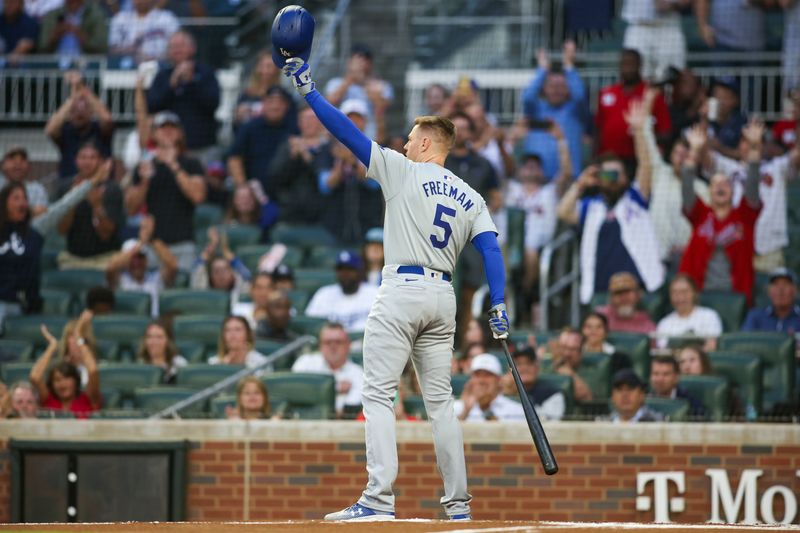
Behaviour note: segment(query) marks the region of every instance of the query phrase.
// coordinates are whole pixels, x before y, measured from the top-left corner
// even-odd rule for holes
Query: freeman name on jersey
[[[466,212],[475,204],[466,197],[466,193],[463,192],[459,193],[458,188],[441,181],[429,181],[422,184],[423,189],[427,197],[434,195],[438,195],[447,196],[456,200],[463,208]],[[444,176],[444,179],[448,181],[453,180],[448,176]]]

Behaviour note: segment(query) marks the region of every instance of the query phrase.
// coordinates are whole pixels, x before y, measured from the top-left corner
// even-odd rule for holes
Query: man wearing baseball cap
[[[611,401],[614,408],[611,414],[611,421],[617,423],[632,423],[661,421],[664,417],[659,413],[652,410],[645,405],[645,384],[632,369],[626,368],[619,371],[613,375]]]
[[[525,419],[524,412],[520,403],[505,396],[501,393],[501,379],[503,375],[502,367],[498,358],[492,354],[484,353],[473,358],[471,364],[471,377],[466,384],[459,400],[455,402],[454,407],[456,415],[459,419],[470,422],[487,421],[516,421]]]
[[[755,308],[749,311],[742,327],[742,331],[783,332],[789,334],[800,332],[800,307],[797,303],[797,279],[795,274],[792,270],[781,267],[770,272],[767,293],[771,304],[761,309]]]
[[[313,296],[305,311],[305,315],[324,318],[330,321],[341,323],[348,332],[364,332],[367,317],[378,292],[378,287],[363,282],[363,262],[360,255],[350,250],[343,250],[338,254],[335,268],[337,283],[321,287]]]

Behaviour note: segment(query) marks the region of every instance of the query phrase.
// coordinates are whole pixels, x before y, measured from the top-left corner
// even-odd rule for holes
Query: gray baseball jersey
[[[384,242],[385,264],[422,266],[448,273],[453,273],[459,255],[466,244],[478,234],[488,231],[497,232],[483,198],[465,182],[443,167],[433,163],[414,163],[399,153],[373,142],[370,163],[367,176],[376,180],[381,186],[387,204],[384,228]]]

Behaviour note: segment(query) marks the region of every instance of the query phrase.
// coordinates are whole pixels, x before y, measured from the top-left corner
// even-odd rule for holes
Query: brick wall
[[[758,502],[769,487],[783,484],[800,501],[800,426],[672,425],[651,424],[624,428],[594,423],[565,423],[545,426],[561,469],[556,476],[545,476],[524,425],[466,425],[464,430],[467,465],[475,519],[653,522],[653,511],[636,511],[636,496],[654,497],[654,482],[637,495],[637,473],[675,471],[685,472],[686,491],[679,495],[674,484],[669,485],[669,497],[680,496],[685,499],[685,511],[670,514],[675,522],[704,522],[710,518],[710,481],[705,472],[709,468],[726,469],[734,496],[743,469],[763,469],[758,485]],[[144,427],[118,421],[74,422],[85,425],[86,431],[77,431],[65,421],[38,421],[22,429],[0,422],[0,522],[9,520],[9,472],[7,442],[11,430],[24,440],[100,440],[127,441],[188,439],[191,443],[187,492],[187,520],[257,520],[314,519],[355,502],[366,482],[363,426],[357,423],[264,422],[255,424],[218,422],[158,422]],[[400,470],[396,485],[398,518],[441,518],[441,485],[427,423],[408,423],[398,428]],[[783,498],[774,498],[773,513],[779,520],[784,514]]]

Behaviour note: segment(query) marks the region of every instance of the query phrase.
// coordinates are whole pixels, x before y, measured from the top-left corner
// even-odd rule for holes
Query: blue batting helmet
[[[275,64],[279,69],[284,67],[286,59],[298,56],[307,62],[311,51],[315,25],[315,21],[311,14],[301,6],[289,5],[280,10],[274,20],[271,33],[271,38],[273,46],[272,56]]]

